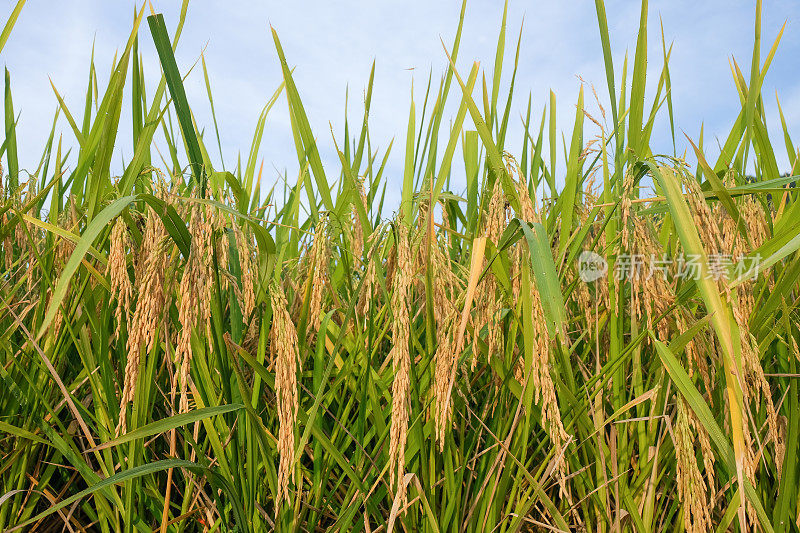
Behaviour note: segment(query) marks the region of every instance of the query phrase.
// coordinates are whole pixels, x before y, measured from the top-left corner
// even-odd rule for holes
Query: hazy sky
[[[194,0],[191,5],[176,57],[184,75],[205,49],[227,168],[234,167],[238,151],[247,154],[258,114],[282,79],[269,28],[270,23],[278,32],[325,161],[338,168],[329,123],[341,142],[346,89],[350,89],[350,123],[358,125],[371,62],[377,60],[370,125],[373,147],[385,148],[392,138],[396,139],[388,170],[390,181],[399,186],[412,82],[419,109],[430,69],[436,84],[447,63],[439,38],[450,46],[457,26],[460,1],[387,0],[378,2],[330,1],[263,2]],[[115,51],[122,49],[130,31],[134,2],[93,0],[29,0],[0,58],[11,72],[15,111],[19,113],[18,139],[21,168],[36,169],[57,104],[48,75],[75,115],[82,113],[93,41],[100,85],[104,86]],[[696,138],[704,122],[707,146],[726,136],[740,107],[728,63],[734,56],[747,75],[751,59],[755,2],[735,0],[712,1],[654,0],[650,2],[649,63],[650,99],[662,62],[659,17],[668,43],[675,41],[670,63],[677,134]],[[537,2],[512,0],[509,6],[504,87],[508,83],[517,33],[525,16],[509,151],[521,151],[520,118],[531,92],[536,122],[552,88],[558,96],[559,128],[570,130],[580,81],[577,76],[594,85],[604,102],[607,94],[594,2],[587,0]],[[765,3],[762,25],[763,56],[785,21],[786,31],[763,88],[771,132],[782,171],[787,164],[774,97],[777,90],[790,129],[800,136],[800,75],[795,62],[800,53],[800,2],[775,0]],[[501,1],[473,1],[468,4],[458,68],[466,75],[473,60],[491,71],[502,14]],[[285,171],[294,179],[298,168],[284,97],[269,114],[260,152],[265,170],[262,187],[269,187]],[[626,50],[633,57],[640,3],[606,0],[618,79]],[[215,162],[219,161],[201,67],[197,67],[187,81],[188,97],[200,125],[206,127],[206,143]],[[145,21],[139,32],[150,94],[161,75]],[[130,157],[130,119],[123,115],[114,172]],[[153,0],[153,8],[164,13],[171,35],[177,22],[179,1]],[[665,113],[653,136],[654,149],[666,153],[672,151]],[[64,118],[59,122],[65,144],[75,144]],[[0,9],[4,18],[15,2],[4,0]],[[587,93],[587,108],[595,114],[596,107]],[[458,93],[452,92],[451,104],[457,104]]]

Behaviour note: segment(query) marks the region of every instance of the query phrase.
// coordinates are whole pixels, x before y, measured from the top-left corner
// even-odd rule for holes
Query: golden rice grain
[[[698,182],[693,177],[684,175],[683,183],[687,191],[687,198],[694,221],[706,250],[709,255],[722,253],[724,249],[724,240],[719,225],[719,221],[708,204]]]
[[[307,333],[314,333],[318,332],[322,319],[322,304],[325,291],[328,284],[328,265],[330,254],[328,240],[328,214],[321,214],[315,229],[311,254],[311,266],[308,272],[306,283],[310,286],[311,294],[308,318]]]
[[[133,286],[128,275],[127,264],[127,251],[133,247],[128,234],[127,225],[122,217],[117,217],[111,232],[109,252],[106,273],[109,277],[110,293],[116,301],[114,338],[118,338],[123,322],[128,324],[130,317],[130,309],[133,292]]]
[[[279,434],[278,441],[279,458],[278,481],[278,492],[276,496],[276,513],[283,499],[289,499],[289,481],[295,478],[293,463],[295,451],[295,420],[298,408],[297,373],[299,361],[299,353],[297,333],[287,309],[287,300],[278,283],[273,281],[269,290],[273,314],[270,345],[275,364],[275,385],[278,402]]]
[[[397,260],[391,298],[392,326],[392,345],[390,355],[394,376],[392,387],[392,401],[389,458],[390,485],[401,491],[401,502],[406,503],[402,482],[405,470],[405,451],[407,439],[409,416],[410,367],[409,338],[410,331],[409,306],[410,289],[412,282],[412,260],[408,237],[408,228],[401,220],[396,226],[396,240]]]
[[[150,207],[141,246],[146,250],[136,281],[137,302],[128,333],[127,348],[128,356],[124,375],[117,434],[123,434],[127,428],[126,421],[127,405],[133,401],[139,374],[139,365],[142,351],[149,352],[153,349],[158,333],[166,300],[165,287],[165,278],[170,256],[167,252],[167,233],[159,215]]]
[[[450,261],[438,242],[432,244],[430,266],[433,282],[433,312],[436,329],[436,345],[433,390],[433,404],[436,438],[442,451],[443,450],[445,432],[450,420],[451,410],[451,383],[453,379],[458,359],[463,349],[463,337],[458,337],[459,312],[456,304],[456,300],[463,287],[451,267]]]
[[[241,275],[241,292],[240,305],[244,317],[251,318],[255,305],[255,299],[256,269],[253,258],[253,253],[251,249],[251,241],[249,237],[249,231],[246,232],[247,226],[244,230],[237,224],[233,224],[240,269]]]
[[[712,524],[706,486],[697,463],[694,444],[695,438],[692,431],[693,425],[690,419],[690,409],[681,397],[677,399],[677,411],[673,436],[676,456],[678,498],[683,504],[683,522],[686,533],[700,533],[712,530]]]
[[[473,330],[473,351],[472,370],[476,367],[480,332],[485,325],[487,331],[486,340],[488,358],[494,357],[503,346],[502,333],[500,323],[500,315],[502,308],[502,301],[498,294],[498,284],[492,272],[488,272],[482,281],[478,284],[475,299],[479,326]],[[488,241],[497,246],[501,236],[507,225],[508,213],[508,207],[506,197],[499,179],[494,186],[484,222],[484,231]],[[488,265],[491,258],[487,257],[484,264]]]
[[[629,257],[633,260],[629,270],[631,290],[631,314],[636,320],[645,319],[648,328],[653,328],[655,319],[664,315],[675,301],[675,295],[667,277],[669,273],[658,269],[658,262],[667,260],[661,254],[662,247],[655,238],[653,230],[647,220],[635,215],[632,224],[632,239]],[[662,319],[655,328],[660,338],[666,342],[669,338],[670,324],[666,319]]]
[[[192,207],[189,228],[191,239],[191,247],[179,287],[179,305],[178,312],[180,328],[175,354],[179,369],[177,376],[180,386],[180,401],[179,412],[188,412],[188,380],[193,353],[191,338],[193,330],[200,325],[204,331],[210,317],[210,304],[212,293],[212,237],[213,229],[212,208],[196,204]]]

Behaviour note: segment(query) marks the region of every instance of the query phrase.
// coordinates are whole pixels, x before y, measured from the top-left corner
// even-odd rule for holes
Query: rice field
[[[644,0],[636,48],[622,64],[613,63],[604,0],[595,1],[608,87],[581,88],[572,124],[555,124],[555,93],[540,116],[510,117],[517,64],[502,64],[504,47],[519,46],[502,21],[496,63],[456,70],[463,19],[442,54],[451,66],[431,81],[424,102],[408,102],[408,126],[387,149],[374,149],[368,129],[373,77],[365,91],[364,120],[334,136],[340,164],[324,164],[303,103],[276,30],[271,35],[284,74],[237,166],[224,168],[210,158],[220,134],[195,123],[174,54],[183,25],[141,9],[103,87],[91,66],[84,109],[68,109],[63,99],[35,172],[19,170],[11,72],[5,75],[0,217],[0,531],[192,532],[329,531],[393,532],[622,531],[799,531],[800,369],[800,204],[795,184],[799,154],[782,117],[782,138],[769,138],[761,86],[782,35],[761,42],[761,0],[755,4],[752,65],[730,67],[742,107],[721,141],[686,137],[672,126],[672,146],[651,146],[654,124],[673,124],[668,45],[648,51],[649,13]],[[298,164],[288,183],[270,183],[259,170],[258,147],[268,112],[278,98],[288,101]],[[155,42],[162,71],[159,85],[145,89],[140,39]],[[401,153],[404,163],[399,206],[386,203],[389,153]],[[123,167],[111,161],[119,129],[132,127],[134,151]],[[1,50],[25,1],[20,0],[0,35]],[[57,121],[68,123],[76,149],[55,134]],[[657,83],[647,84],[647,63],[661,65]],[[507,133],[522,128],[521,145],[506,144]],[[775,151],[785,151],[792,168],[779,169]],[[123,98],[131,98],[132,117],[121,115]],[[166,150],[153,144],[157,132],[167,138]],[[445,102],[457,102],[455,116],[445,114]],[[466,187],[452,177],[464,172]]]

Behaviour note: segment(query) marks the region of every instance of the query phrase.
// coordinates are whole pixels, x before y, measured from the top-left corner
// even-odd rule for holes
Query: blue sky
[[[431,68],[437,81],[447,65],[440,38],[450,45],[456,30],[460,1],[389,0],[380,2],[336,1],[261,2],[196,0],[192,3],[176,57],[183,74],[205,50],[227,167],[234,166],[238,151],[247,154],[258,113],[282,80],[268,25],[278,31],[326,163],[338,169],[329,123],[341,141],[345,95],[349,86],[350,120],[358,125],[371,62],[375,59],[376,69],[370,131],[374,147],[385,148],[392,138],[397,138],[388,167],[389,182],[399,187],[412,82],[418,107]],[[11,72],[15,109],[20,115],[18,134],[21,167],[35,171],[57,104],[48,75],[75,114],[82,111],[93,39],[100,84],[107,78],[114,52],[124,47],[131,25],[134,2],[90,0],[51,1],[29,0],[0,58]],[[696,138],[704,122],[707,146],[714,144],[714,137],[725,137],[740,108],[728,61],[734,56],[746,73],[750,66],[755,1],[715,1],[654,0],[650,2],[649,65],[650,96],[661,66],[660,16],[667,42],[675,42],[670,64],[677,133]],[[534,116],[539,117],[551,89],[557,94],[559,129],[570,130],[580,83],[577,76],[595,85],[605,104],[605,76],[593,1],[587,0],[536,2],[513,0],[509,3],[507,65],[512,64],[516,36],[525,17],[509,150],[521,151],[520,115],[532,93]],[[782,0],[765,2],[762,25],[764,55],[785,21],[787,28],[763,89],[771,133],[782,171],[787,166],[774,95],[777,90],[790,130],[797,132],[800,115],[800,73],[793,62],[800,54],[800,3]],[[466,73],[474,60],[491,71],[503,7],[501,1],[473,1],[468,4],[458,68]],[[284,97],[269,114],[261,148],[265,171],[262,186],[268,188],[284,171],[293,179],[298,169]],[[626,50],[633,56],[640,3],[606,0],[618,77]],[[219,160],[210,137],[212,124],[201,68],[195,68],[187,82],[187,95],[201,126],[206,126],[208,150]],[[140,31],[149,91],[153,90],[161,74],[145,23]],[[672,152],[666,113],[652,139],[657,151]],[[171,33],[175,27],[180,2],[157,0],[152,5],[164,14]],[[131,152],[128,126],[118,136],[117,173]],[[66,145],[75,143],[64,119],[59,124]],[[587,109],[594,114],[598,110],[587,93]],[[1,9],[10,13],[11,3],[7,0]],[[457,93],[451,93],[451,104],[457,104]],[[511,70],[504,71],[504,87]]]

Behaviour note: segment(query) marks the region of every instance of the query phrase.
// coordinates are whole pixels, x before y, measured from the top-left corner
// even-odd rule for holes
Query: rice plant
[[[559,139],[553,94],[541,117],[511,117],[516,64],[456,69],[463,22],[441,54],[449,67],[429,87],[422,107],[410,102],[407,132],[397,132],[405,163],[400,205],[386,205],[388,149],[374,149],[369,133],[370,77],[361,127],[334,136],[340,165],[324,165],[313,133],[276,30],[271,31],[284,78],[262,115],[246,158],[230,169],[212,160],[183,88],[185,70],[174,58],[184,19],[170,32],[162,16],[140,10],[104,88],[90,74],[84,110],[68,109],[62,98],[38,167],[31,173],[19,169],[11,77],[7,71],[0,209],[0,531],[414,531],[437,532],[573,531],[798,531],[799,367],[800,204],[794,185],[798,153],[783,120],[783,142],[792,168],[779,171],[760,89],[781,35],[763,55],[758,0],[750,75],[731,66],[742,107],[714,158],[700,139],[687,139],[691,154],[651,145],[651,131],[673,115],[667,45],[654,56],[647,48],[648,4],[642,4],[637,46],[630,62],[614,65],[604,1],[595,0],[610,106],[592,114],[581,89],[573,122]],[[287,100],[298,160],[295,177],[272,186],[256,169],[265,116],[279,97]],[[160,83],[146,92],[139,39],[153,39],[161,66]],[[134,153],[121,169],[112,163],[117,130],[133,128]],[[645,90],[647,61],[663,63],[654,93]],[[69,123],[76,149],[55,134],[56,120]],[[0,35],[1,50],[25,1],[20,0]],[[508,146],[507,132],[522,127],[522,146]],[[155,133],[164,133],[168,150],[155,151]],[[121,116],[123,98],[131,98],[132,117]],[[454,117],[444,114],[447,100],[459,103]],[[507,46],[504,15],[497,50]],[[464,169],[466,187],[452,178]]]

